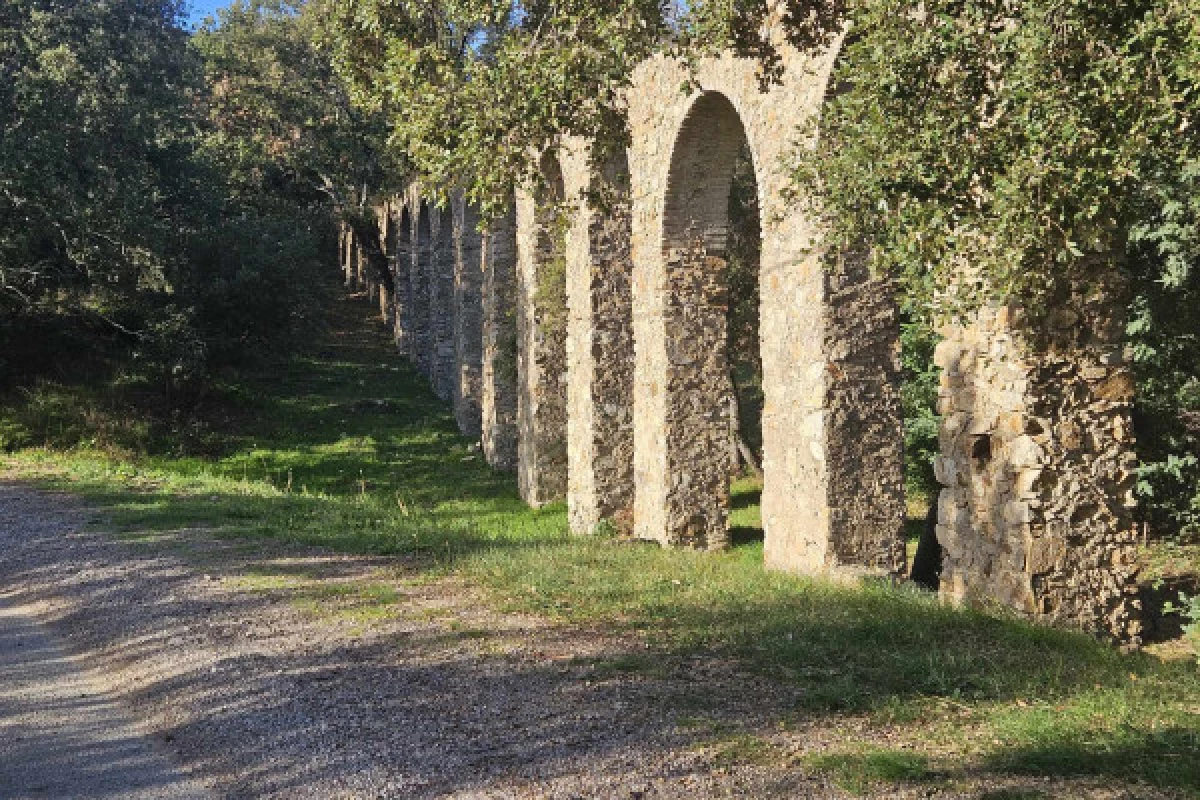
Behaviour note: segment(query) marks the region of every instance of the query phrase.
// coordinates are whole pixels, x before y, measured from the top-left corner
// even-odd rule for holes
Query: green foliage
[[[822,115],[822,136],[814,153],[801,153],[797,175],[805,189],[819,195],[838,238],[848,244],[870,243],[876,268],[898,275],[912,297],[933,304],[935,290],[956,289],[936,299],[942,310],[957,311],[994,296],[1018,296],[1032,309],[1052,297],[1055,283],[1064,276],[1087,277],[1094,262],[1087,254],[1122,255],[1139,227],[1158,215],[1200,150],[1200,136],[1191,122],[1199,102],[1194,93],[1200,44],[1195,0],[1151,0],[1130,4],[1083,2],[914,2],[881,0],[859,4],[853,9],[854,33],[844,48],[835,79],[845,89],[832,95]],[[1161,279],[1182,267],[1167,263],[1126,260],[1130,272]],[[965,265],[978,272],[979,282],[952,281]]]
[[[354,97],[363,108],[390,112],[392,143],[409,161],[413,172],[437,192],[460,185],[488,217],[509,205],[514,183],[525,178],[538,183],[536,156],[562,134],[582,134],[596,139],[596,156],[601,164],[610,145],[626,140],[625,125],[613,102],[619,89],[627,85],[632,68],[656,46],[666,28],[658,0],[571,1],[517,6],[492,0],[456,0],[427,4],[373,0],[316,0],[338,68],[354,88]]]
[[[938,487],[933,471],[933,460],[939,451],[938,431],[940,422],[936,407],[940,372],[933,363],[933,350],[938,340],[926,320],[902,319],[900,339],[903,380],[901,387],[902,416],[904,421],[905,484],[907,496],[935,501]]]
[[[191,37],[180,28],[177,0],[17,0],[0,8],[0,278],[0,340],[4,383],[32,385],[46,377],[77,379],[82,368],[97,380],[129,372],[176,402],[191,399],[216,367],[278,345],[308,326],[323,295],[319,278],[334,251],[333,213],[364,201],[363,185],[385,186],[392,166],[382,154],[383,124],[352,107],[327,58],[318,51],[310,18],[291,2],[240,2],[221,12],[221,19]]]
[[[346,88],[333,70],[330,54],[321,49],[316,5],[308,6],[299,0],[235,0],[193,36],[193,44],[202,56],[207,86],[206,105],[208,122],[202,146],[205,155],[226,179],[229,196],[255,207],[273,202],[281,213],[332,205],[341,210],[360,206],[364,187],[383,192],[403,174],[403,165],[390,161],[382,144],[387,132],[383,118],[355,107]]]
[[[106,309],[84,302],[95,287],[103,287],[110,300],[166,285],[180,265],[179,215],[178,206],[190,188],[189,140],[196,123],[191,101],[201,86],[199,65],[177,23],[181,5],[175,0],[108,0],[104,2],[58,2],[54,0],[11,0],[0,9],[0,203],[0,313],[65,305],[100,316]]]

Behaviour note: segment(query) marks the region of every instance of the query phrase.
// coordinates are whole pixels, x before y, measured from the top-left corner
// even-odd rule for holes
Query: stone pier
[[[516,200],[517,236],[518,486],[524,500],[535,507],[565,498],[567,485],[566,355],[566,329],[565,252],[566,216],[563,174],[557,156],[550,152],[542,159],[541,185],[518,190]]]
[[[453,400],[456,419],[460,430],[472,439],[481,436],[483,320],[482,292],[484,279],[484,268],[482,262],[482,242],[479,230],[479,216],[459,193],[452,202],[454,229],[454,296],[453,309],[454,371]]]
[[[982,310],[969,324],[948,326],[934,356],[942,371],[938,405],[943,417],[935,475],[944,488],[940,492],[937,534],[945,553],[941,589],[950,598],[972,602],[1000,602],[1025,613],[1066,622],[1120,641],[1136,642],[1141,632],[1136,586],[1137,535],[1133,515],[1136,460],[1130,419],[1134,382],[1122,348],[1124,320],[1121,290],[1096,286],[1059,298],[1055,306],[1085,311],[1054,310],[1035,326],[1012,304]]]
[[[430,206],[418,198],[415,202],[414,243],[410,271],[410,291],[413,351],[412,361],[418,372],[430,378],[434,351],[433,340],[429,326],[430,316],[430,292],[432,265],[432,246],[433,238]]]
[[[495,469],[516,470],[518,437],[517,414],[517,336],[516,221],[514,212],[492,222],[482,241],[483,286],[482,291],[481,441],[484,458]]]
[[[429,318],[428,325],[431,351],[430,358],[430,381],[437,396],[446,402],[453,402],[455,378],[454,306],[455,292],[455,250],[451,216],[448,210],[433,207],[432,242],[429,254]]]
[[[570,528],[577,533],[591,533],[602,520],[625,532],[632,530],[633,483],[633,346],[631,282],[631,212],[627,158],[622,150],[608,157],[602,169],[593,168],[591,154],[585,143],[574,139],[564,151],[565,190],[572,213],[566,241],[566,283],[568,322],[566,347],[568,371],[568,503]]]
[[[791,180],[785,157],[821,106],[834,52],[804,54],[782,47],[782,81],[763,90],[755,62],[725,56],[701,61],[694,71],[668,57],[651,58],[634,73],[634,90],[628,93],[633,214],[633,261],[635,492],[635,534],[671,545],[712,548],[726,545],[730,469],[728,379],[724,340],[727,285],[722,273],[729,222],[729,194],[735,158],[747,146],[753,160],[761,214],[760,341],[764,392],[762,513],[767,564],[774,568],[839,575],[860,573],[895,574],[903,570],[902,432],[897,391],[897,331],[893,312],[883,312],[887,294],[864,275],[840,268],[830,271],[815,218],[787,198]],[[696,91],[681,95],[678,87],[689,81]]]

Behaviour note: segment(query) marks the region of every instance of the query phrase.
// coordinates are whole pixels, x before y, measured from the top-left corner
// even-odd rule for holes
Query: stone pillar
[[[1130,413],[1135,382],[1123,355],[1124,307],[1117,279],[1111,275],[1108,288],[1066,290],[1049,306],[1054,309],[1040,324],[1030,324],[1014,305],[983,309],[968,324],[947,326],[934,358],[942,369],[939,404],[943,416],[935,474],[943,487],[939,497],[937,537],[944,550],[942,592],[955,600],[995,600],[1027,614],[1061,621],[1119,641],[1137,643],[1141,632],[1135,582],[1137,539],[1133,516],[1135,458]]]
[[[543,159],[543,174],[546,186],[516,192],[517,245],[518,417],[518,484],[522,498],[535,508],[565,498],[567,479],[566,406],[566,356],[565,237],[562,172],[554,155]]]
[[[486,461],[496,469],[515,470],[517,462],[517,343],[516,318],[516,225],[514,212],[492,223],[483,239],[481,259],[483,268],[482,321],[481,410],[482,448]]]
[[[455,257],[452,226],[450,214],[439,210],[435,214],[432,231],[433,239],[430,258],[431,271],[429,281],[429,324],[431,353],[430,382],[437,396],[448,403],[453,401],[455,377],[454,306]]]
[[[376,216],[378,228],[378,246],[384,259],[391,287],[395,286],[394,275],[391,269],[391,255],[392,223],[388,202],[384,201],[381,205],[374,209]],[[394,335],[395,321],[395,306],[394,293],[387,280],[382,277],[376,277],[378,287],[378,297],[380,316],[381,320],[388,331]]]
[[[412,333],[410,287],[412,252],[411,242],[412,236],[411,216],[403,204],[398,207],[392,203],[388,204],[388,232],[386,253],[393,280],[394,289],[393,304],[393,329],[395,342],[398,350],[402,355],[412,356],[411,339]]]
[[[357,251],[353,229],[348,226],[344,246],[344,286],[349,289],[353,290],[357,290],[358,274]]]
[[[455,415],[460,431],[472,438],[480,437],[481,429],[482,352],[483,342],[481,294],[484,274],[481,262],[482,243],[478,229],[479,219],[475,209],[469,206],[462,195],[457,194],[452,204],[454,227],[454,363],[456,367],[453,398]]]
[[[827,359],[824,387],[824,409],[819,418],[824,431],[827,478],[825,496],[829,509],[830,532],[823,563],[843,569],[865,568],[875,572],[899,574],[907,568],[902,526],[905,513],[903,474],[903,437],[900,389],[901,380],[898,308],[891,283],[873,277],[862,253],[845,253],[833,263],[825,263],[824,351]],[[785,565],[791,556],[771,554]]]
[[[390,332],[394,331],[394,307],[392,295],[385,284],[381,282],[377,284],[378,299],[380,318],[386,328]]]
[[[349,288],[352,283],[352,235],[348,225],[339,222],[339,251],[338,255],[339,265],[342,275],[343,286]]]
[[[429,325],[430,317],[430,284],[432,236],[431,230],[430,209],[426,204],[417,200],[417,211],[415,215],[410,280],[410,290],[412,333],[412,360],[419,373],[428,377],[431,373],[432,355],[432,342]]]
[[[356,234],[354,238],[353,256],[354,264],[354,285],[356,290],[361,291],[367,291],[367,277],[365,259],[359,238]]]
[[[620,530],[632,529],[633,479],[633,353],[631,279],[631,215],[627,164],[623,152],[616,156],[602,174],[593,174],[588,151],[579,141],[574,143],[563,164],[568,200],[577,210],[568,229],[566,275],[568,315],[567,345],[568,459],[568,501],[570,529],[578,533],[591,533],[602,519],[610,521]]]

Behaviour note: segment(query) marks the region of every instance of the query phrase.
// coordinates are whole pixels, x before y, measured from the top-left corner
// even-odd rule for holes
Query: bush
[[[235,363],[250,355],[288,343],[299,333],[312,328],[326,299],[328,264],[332,262],[335,251],[333,226],[328,213],[299,213],[288,217],[265,214],[245,216],[220,222],[196,237],[191,246],[189,280],[182,293],[194,308],[197,328],[209,347],[211,360],[216,364]]]

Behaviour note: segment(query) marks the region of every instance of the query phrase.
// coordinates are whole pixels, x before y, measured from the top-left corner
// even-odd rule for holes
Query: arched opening
[[[525,213],[519,213],[518,228],[521,288],[518,312],[519,353],[518,361],[519,485],[525,501],[536,506],[563,499],[567,490],[566,309],[566,237],[568,222],[563,174],[558,158],[550,151],[542,157],[537,184],[524,198]]]
[[[722,548],[730,542],[731,480],[738,489],[739,507],[732,518],[739,539],[761,539],[761,525],[757,519],[758,467],[761,446],[762,378],[758,324],[760,231],[757,182],[748,140],[736,109],[724,95],[709,92],[697,99],[685,118],[672,154],[663,218],[665,281],[666,384],[665,389],[667,480],[666,535],[669,543],[707,549]]]
[[[727,344],[731,406],[730,421],[731,459],[733,463],[729,528],[731,544],[761,543],[763,537],[761,510],[763,445],[762,424],[764,402],[762,357],[760,343],[760,274],[762,243],[757,180],[749,147],[746,143],[738,152],[729,194],[729,222],[725,269],[728,282]]]

